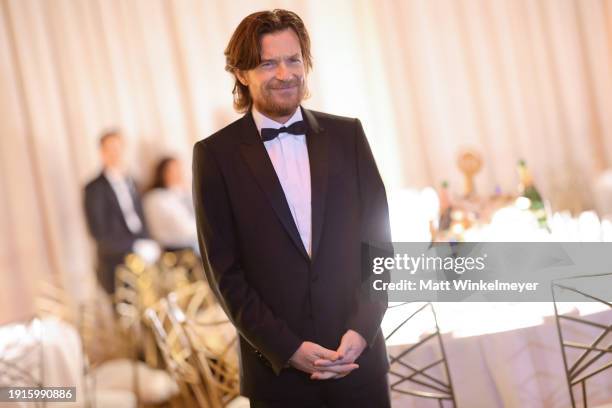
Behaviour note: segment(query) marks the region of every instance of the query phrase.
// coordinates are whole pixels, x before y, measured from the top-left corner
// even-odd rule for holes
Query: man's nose
[[[291,75],[290,74],[289,70],[285,62],[282,62],[278,64],[276,72],[276,78],[280,80],[284,80],[289,79]]]

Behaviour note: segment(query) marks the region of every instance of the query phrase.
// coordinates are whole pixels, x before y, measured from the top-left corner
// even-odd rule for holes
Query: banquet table
[[[458,406],[473,408],[515,408],[564,408],[571,407],[552,303],[542,302],[538,303],[437,303],[433,304],[437,316]],[[389,338],[387,345],[389,355],[396,355],[409,347],[435,327],[432,315],[423,310]],[[612,311],[604,305],[592,303],[560,304],[560,313],[588,316],[589,320],[609,324],[612,320]],[[589,404],[612,403],[612,372],[608,370],[592,378],[588,383]],[[437,407],[437,401],[394,393],[392,397],[393,408]],[[409,310],[398,307],[389,309],[383,321],[383,331],[387,336],[407,315]],[[417,356],[429,355],[430,359],[439,353],[436,343],[429,342],[417,351]],[[572,327],[587,339],[592,338],[598,334],[587,327]]]
[[[554,307],[552,302],[527,303],[445,302],[432,304],[437,316],[458,406],[472,408],[487,407],[558,408],[571,406],[554,314]],[[585,211],[575,216],[565,211],[548,214],[548,229],[540,228],[536,217],[529,211],[510,205],[492,213],[489,220],[463,231],[461,240],[467,242],[612,242],[612,219],[607,217],[600,218],[594,211]],[[393,241],[398,242],[428,242],[432,241],[431,222],[439,218],[439,199],[433,187],[421,190],[411,189],[394,190],[389,192],[389,204]],[[420,313],[387,341],[389,355],[396,355],[417,342],[435,327],[431,314]],[[612,311],[609,307],[596,302],[560,304],[559,312],[583,316],[609,325],[612,320]],[[589,405],[612,402],[612,368],[587,381]],[[392,393],[393,407],[438,407],[437,401]],[[405,308],[389,308],[382,323],[383,332],[387,335],[409,314]],[[574,335],[592,338],[593,334],[588,327],[574,328]],[[428,343],[418,353],[430,357],[437,355],[433,345]],[[612,333],[608,333],[606,346],[610,344]]]

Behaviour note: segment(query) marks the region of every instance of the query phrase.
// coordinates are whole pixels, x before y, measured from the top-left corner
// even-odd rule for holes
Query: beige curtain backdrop
[[[517,189],[516,160],[526,158],[541,189],[557,208],[582,209],[592,205],[591,181],[612,162],[612,3],[604,0],[338,0],[244,1],[164,0],[0,0],[0,321],[13,320],[31,313],[31,298],[40,279],[61,281],[77,296],[87,296],[93,286],[93,252],[82,214],[82,186],[99,171],[97,140],[101,130],[118,125],[126,133],[133,173],[146,183],[153,163],[163,153],[176,153],[189,169],[192,144],[239,116],[231,110],[231,78],[224,71],[223,49],[237,23],[251,11],[279,7],[292,9],[304,18],[312,38],[315,68],[310,77],[311,98],[306,107],[361,118],[389,189],[434,185],[447,178],[457,192],[462,182],[454,163],[458,148],[471,145],[483,153],[485,164],[476,186],[483,195],[492,192],[496,185],[509,192]]]

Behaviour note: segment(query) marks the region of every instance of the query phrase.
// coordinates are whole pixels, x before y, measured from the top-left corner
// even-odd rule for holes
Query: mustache
[[[269,89],[284,89],[301,86],[302,82],[302,78],[298,77],[296,77],[289,80],[285,81],[274,80],[269,83],[267,87]]]

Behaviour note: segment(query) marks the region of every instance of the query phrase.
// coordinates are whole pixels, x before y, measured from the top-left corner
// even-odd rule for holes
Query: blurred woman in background
[[[147,219],[151,235],[166,251],[172,251],[188,249],[198,250],[196,225],[192,199],[190,190],[186,184],[181,163],[177,158],[168,156],[160,160],[155,169],[153,183],[144,197],[143,204],[145,215]]]

